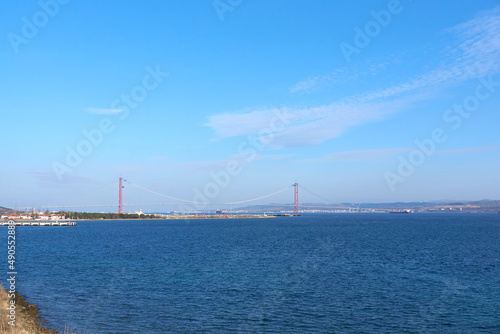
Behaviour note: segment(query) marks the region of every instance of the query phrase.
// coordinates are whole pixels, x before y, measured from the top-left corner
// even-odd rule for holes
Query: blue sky
[[[199,191],[212,201],[234,201],[257,197],[283,188],[296,181],[331,202],[374,202],[452,199],[499,199],[500,139],[498,133],[500,97],[500,9],[499,1],[305,1],[122,1],[32,0],[20,2],[3,1],[0,20],[1,50],[0,108],[3,122],[0,206],[29,206],[60,202],[74,194],[89,191],[111,183],[121,175],[139,185],[163,194],[189,200]],[[97,191],[93,200],[100,202],[110,201]],[[80,155],[68,160],[71,150]],[[216,174],[230,177],[217,180]]]

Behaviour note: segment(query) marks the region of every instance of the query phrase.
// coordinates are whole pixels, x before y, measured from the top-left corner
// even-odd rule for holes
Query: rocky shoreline
[[[40,315],[39,315],[37,306],[29,303],[22,295],[16,293],[13,299],[9,298],[8,291],[2,286],[0,289],[0,333],[7,333],[30,334],[58,334],[58,332],[45,327]],[[13,309],[11,305],[16,306]]]

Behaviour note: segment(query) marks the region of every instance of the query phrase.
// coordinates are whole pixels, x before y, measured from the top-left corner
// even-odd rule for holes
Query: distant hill
[[[500,208],[500,200],[481,200],[479,201],[447,201],[425,202],[405,202],[383,203],[345,203],[335,204],[313,203],[301,203],[300,208],[301,212],[388,212],[394,210],[402,210],[407,209],[416,212],[497,212]],[[246,212],[289,212],[293,211],[293,205],[272,204],[268,205],[253,205],[239,208],[235,211]]]
[[[0,205],[0,212],[1,214],[6,213],[13,213],[16,211],[9,208],[1,207]]]

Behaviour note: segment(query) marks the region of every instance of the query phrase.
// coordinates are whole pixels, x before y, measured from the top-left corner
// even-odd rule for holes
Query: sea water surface
[[[268,219],[234,219],[139,221],[81,221],[74,227],[20,227],[16,229],[17,253],[17,290],[38,306],[49,327],[60,330],[66,327],[86,333],[487,333],[500,333],[500,214],[318,214]],[[7,271],[7,227],[1,227],[0,246],[5,256],[4,277]]]

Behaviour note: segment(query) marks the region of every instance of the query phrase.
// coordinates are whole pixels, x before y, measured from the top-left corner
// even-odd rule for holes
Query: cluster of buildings
[[[11,214],[2,214],[1,217],[2,220],[33,220],[50,221],[65,220],[66,218],[64,215],[50,214],[41,213],[33,214],[24,213],[26,214],[9,213]]]

